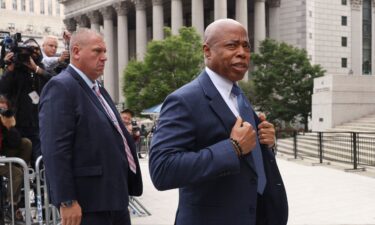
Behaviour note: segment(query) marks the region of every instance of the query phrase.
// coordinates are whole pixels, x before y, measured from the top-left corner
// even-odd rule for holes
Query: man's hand
[[[12,63],[14,54],[13,52],[11,52],[7,53],[4,57],[4,61],[7,65],[8,64]]]
[[[10,72],[14,71],[15,63],[14,65],[13,59],[14,53],[12,52],[7,53],[4,57],[4,62],[6,65],[6,70]]]
[[[29,70],[36,73],[37,67],[36,63],[34,61],[30,55],[29,60],[29,61],[23,63]]]
[[[9,131],[10,128],[15,126],[16,124],[16,122],[15,117],[11,116],[13,117],[6,117],[2,115],[0,115],[1,122],[5,128],[6,127]]]
[[[251,124],[247,122],[243,122],[242,118],[241,117],[237,117],[236,123],[234,125],[231,132],[230,137],[238,142],[241,148],[244,155],[248,154],[255,148],[256,144],[256,133],[254,129],[251,125]]]
[[[75,201],[72,205],[71,207],[60,207],[60,213],[62,221],[61,225],[80,225],[82,216],[82,210],[79,204]]]
[[[68,59],[69,59],[70,55],[69,56],[69,51],[66,50],[62,52],[58,60],[61,64],[63,62]]]
[[[259,139],[260,143],[268,146],[271,147],[275,145],[275,129],[273,124],[269,123],[266,119],[265,115],[262,113],[261,113],[258,115],[261,122],[258,126],[258,131]]]

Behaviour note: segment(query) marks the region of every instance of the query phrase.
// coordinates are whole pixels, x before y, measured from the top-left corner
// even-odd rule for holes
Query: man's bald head
[[[70,43],[70,48],[71,62],[74,66],[80,70],[91,80],[95,80],[103,74],[105,63],[107,59],[106,54],[106,46],[104,41],[102,35],[95,31],[85,28],[77,30],[74,34],[73,32]]]
[[[91,37],[93,36],[102,37],[102,36],[103,35],[98,32],[97,31],[86,28],[80,28],[72,34],[70,38],[70,49],[69,49],[71,53],[74,46],[84,46],[87,44],[87,40]]]
[[[216,20],[207,26],[204,35],[204,43],[211,44],[212,42],[216,42],[217,38],[221,36],[221,35],[229,30],[229,29],[234,27],[235,26],[239,26],[246,30],[243,26],[242,24],[235,20],[226,18],[227,19],[220,19]]]
[[[250,46],[247,32],[244,26],[238,22],[232,19],[219,19],[210,24],[205,31],[203,48],[205,61],[206,66],[219,75],[233,82],[241,80],[248,69],[250,60]]]

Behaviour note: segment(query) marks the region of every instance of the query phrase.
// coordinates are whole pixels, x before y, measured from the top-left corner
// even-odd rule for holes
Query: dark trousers
[[[34,169],[35,167],[35,163],[38,157],[41,156],[41,145],[39,135],[39,129],[34,127],[29,128],[28,126],[27,128],[21,127],[17,127],[18,131],[21,133],[22,137],[25,137],[29,139],[32,143],[32,150],[31,165]]]
[[[130,217],[129,214],[128,209],[126,209],[122,211],[115,211],[95,212],[83,213],[81,224],[82,225],[131,225]]]

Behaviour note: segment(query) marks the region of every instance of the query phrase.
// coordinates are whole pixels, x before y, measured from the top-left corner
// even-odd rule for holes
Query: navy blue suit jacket
[[[57,206],[64,201],[77,199],[84,212],[122,210],[128,207],[128,195],[140,196],[142,192],[142,178],[133,140],[122,123],[119,115],[110,97],[103,87],[99,90],[113,110],[130,147],[137,166],[137,174],[132,173],[128,166],[123,140],[105,111],[95,94],[70,65],[66,70],[51,79],[44,88],[41,95],[39,116],[40,122],[40,133],[42,153],[46,171],[46,175],[52,203]]]
[[[252,160],[238,158],[229,139],[232,128],[237,120],[206,73],[202,72],[197,78],[168,96],[163,104],[158,126],[153,136],[150,155],[150,171],[152,180],[157,189],[162,190],[179,188],[179,203],[176,218],[176,225],[255,225],[257,211],[257,177]],[[266,204],[262,213],[269,219],[267,225],[286,225],[288,215],[288,207],[285,189],[272,151],[262,146],[265,169],[267,177],[267,185],[262,198]]]

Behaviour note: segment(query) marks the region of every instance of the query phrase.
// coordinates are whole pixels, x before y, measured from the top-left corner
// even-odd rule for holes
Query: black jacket
[[[18,67],[12,72],[7,71],[1,76],[0,81],[0,93],[6,95],[14,107],[16,112],[17,127],[30,128],[38,128],[38,104],[33,104],[29,94],[34,91],[39,95],[40,95],[42,89],[51,77],[51,76],[47,71],[42,75],[32,73],[23,67]],[[43,67],[40,65],[41,69]]]

